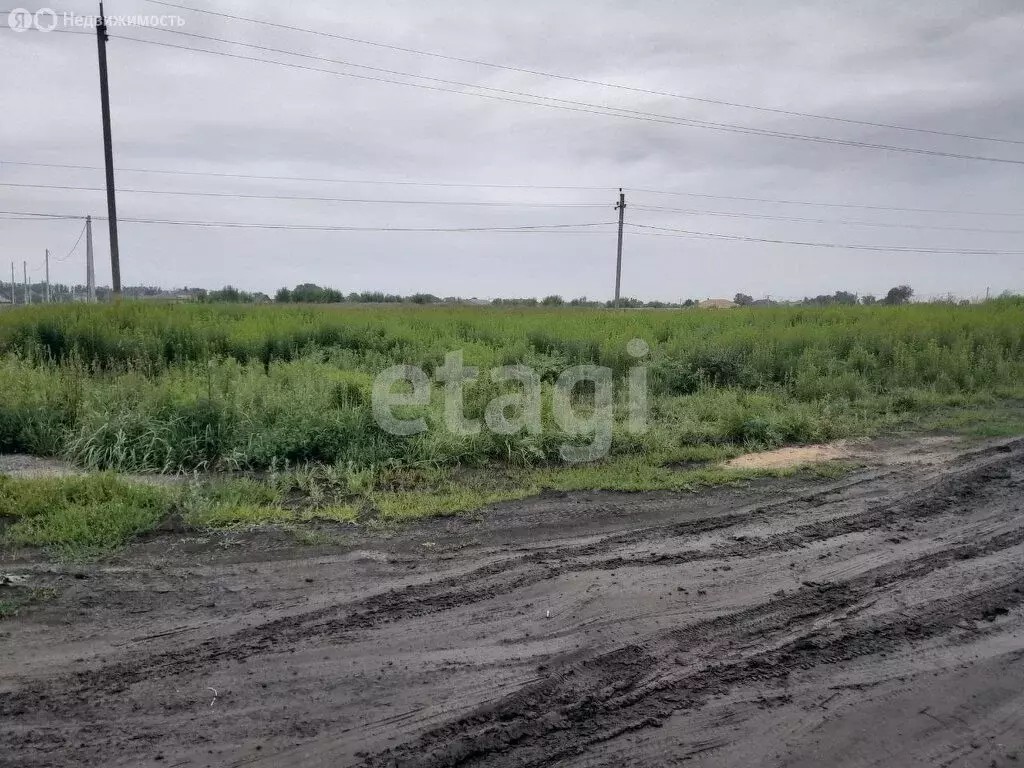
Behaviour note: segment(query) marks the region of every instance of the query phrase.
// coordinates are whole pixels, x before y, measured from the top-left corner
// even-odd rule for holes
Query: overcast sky
[[[585,187],[561,190],[313,182],[117,172],[119,214],[127,218],[350,227],[463,228],[607,223],[567,232],[365,232],[191,227],[122,222],[120,239],[123,283],[216,287],[226,284],[269,292],[307,280],[342,289],[489,297],[551,294],[609,298],[614,286],[617,187],[627,188],[626,222],[678,230],[802,242],[1024,252],[1024,166],[819,143],[508,102],[133,42],[128,37],[464,91],[471,89],[140,28],[112,27],[109,54],[115,157],[118,168],[381,181]],[[1017,141],[982,141],[800,117],[591,85],[464,63],[130,0],[108,0],[107,14],[178,14],[184,23],[171,29],[408,73],[647,113],[831,138],[1024,161],[1024,8],[1019,0],[941,0],[925,3],[767,0],[670,2],[379,0],[369,3],[180,0],[188,5],[359,39],[658,91],[787,110]],[[662,301],[747,294],[789,298],[843,290],[882,294],[893,284],[911,283],[920,295],[1024,291],[1024,255],[879,252],[676,236],[629,226],[624,241],[623,294]],[[0,211],[105,216],[103,192],[30,188],[12,183],[102,188],[102,171],[11,165],[3,161],[102,166],[103,158],[95,37],[85,34],[0,30]],[[81,221],[25,221],[0,217],[0,269],[6,279],[11,261],[39,266],[45,248],[51,248],[53,280],[84,283],[84,247],[62,262],[81,231]],[[130,189],[381,200],[513,203],[521,205],[477,206],[275,200],[138,193]],[[701,195],[970,212],[923,213],[733,200]],[[98,282],[110,283],[106,221],[95,229]],[[54,10],[94,14],[93,4],[70,0]],[[719,214],[641,210],[645,205]]]

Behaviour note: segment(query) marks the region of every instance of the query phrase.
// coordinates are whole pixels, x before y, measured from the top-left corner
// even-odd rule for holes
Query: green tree
[[[914,293],[913,289],[907,285],[901,285],[891,288],[886,295],[882,302],[889,305],[901,305],[907,303]]]

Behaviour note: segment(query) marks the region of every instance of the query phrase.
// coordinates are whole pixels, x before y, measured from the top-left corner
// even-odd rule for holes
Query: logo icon
[[[17,33],[25,32],[33,28],[39,31],[47,32],[55,29],[58,23],[58,16],[52,9],[44,8],[34,13],[24,8],[16,8],[8,13],[8,26]]]
[[[58,22],[56,13],[52,9],[44,8],[38,11],[34,17],[35,27],[40,31],[46,32],[54,30]]]
[[[8,14],[8,26],[16,32],[25,32],[32,28],[34,24],[33,14],[25,8],[15,8]]]

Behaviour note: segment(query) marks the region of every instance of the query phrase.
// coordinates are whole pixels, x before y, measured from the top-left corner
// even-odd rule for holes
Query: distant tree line
[[[537,306],[556,307],[560,306],[597,308],[614,306],[614,300],[592,300],[585,297],[579,297],[567,300],[558,295],[550,295],[541,299],[533,298],[497,298],[490,301],[493,306]],[[700,302],[691,298],[681,302],[646,301],[629,297],[622,297],[619,302],[619,306],[625,308],[679,308],[695,306]]]
[[[497,298],[489,301],[476,298],[467,298],[452,296],[442,298],[428,293],[418,293],[406,296],[369,291],[345,293],[338,290],[305,282],[292,288],[280,288],[275,295],[274,301],[280,303],[400,303],[427,304],[454,304],[465,303],[483,305],[529,307],[541,306],[550,307],[566,306],[577,307],[611,307],[614,302],[592,300],[582,297],[567,300],[558,295],[551,295],[538,299],[534,297],[510,298]],[[688,307],[699,303],[692,299],[679,303],[655,301],[644,301],[632,298],[622,298],[619,305],[624,307],[645,308]]]
[[[277,291],[274,300],[279,303],[397,303],[410,302],[423,304],[428,303],[438,303],[442,300],[430,294],[415,294],[408,297],[376,291],[353,292],[346,294],[336,289],[320,286],[313,283],[304,283],[291,288],[282,288]]]
[[[274,300],[279,303],[392,303],[443,304],[466,303],[513,307],[613,307],[614,301],[591,300],[584,296],[570,299],[554,294],[542,298],[528,297],[494,298],[488,302],[475,298],[449,297],[441,298],[432,294],[419,293],[407,296],[377,292],[354,292],[345,294],[338,290],[305,282],[291,289],[281,288],[276,294]],[[869,305],[877,303],[896,305],[907,303],[913,295],[913,289],[906,285],[893,287],[881,301],[870,295],[860,296],[848,291],[837,291],[833,294],[807,297],[800,301],[779,302],[768,299],[755,300],[752,296],[738,292],[732,301],[739,306],[792,306]],[[620,298],[619,306],[625,308],[687,308],[700,306],[699,299],[687,299],[681,302],[647,301],[630,297]]]
[[[376,291],[346,292],[312,283],[303,283],[291,288],[280,288],[272,298],[261,292],[248,292],[228,285],[216,290],[188,287],[169,290],[154,286],[125,286],[121,295],[126,298],[220,303],[387,304],[409,303],[422,305],[433,304],[465,304],[504,307],[575,307],[610,308],[615,302],[589,299],[585,296],[567,299],[553,293],[540,299],[533,297],[483,299],[452,296],[441,297],[428,293],[417,293],[406,296]],[[868,306],[876,304],[897,306],[909,303],[915,293],[910,285],[893,286],[882,298],[842,290],[797,300],[776,301],[770,298],[754,299],[750,294],[736,293],[732,303],[746,307],[791,306],[823,307],[828,306]],[[678,302],[646,301],[624,296],[619,303],[620,307],[653,309],[698,307],[702,302],[696,298]],[[50,301],[57,303],[86,300],[86,286],[50,283]],[[40,303],[44,301],[46,287],[41,281],[29,284],[28,303]],[[0,281],[0,304],[9,304],[12,297],[11,284]],[[13,294],[14,304],[25,304],[25,287],[15,282]],[[112,292],[109,286],[96,286],[97,300],[109,300]],[[951,296],[933,301],[968,305],[969,300]],[[1012,296],[1011,292],[1003,292],[1002,297]]]
[[[795,301],[774,301],[770,299],[755,300],[752,296],[742,293],[737,293],[734,297],[733,302],[740,306],[831,306],[836,305],[847,306],[883,304],[896,306],[908,303],[914,294],[913,288],[908,285],[900,285],[890,289],[884,298],[879,300],[873,295],[868,294],[860,296],[852,292],[840,290],[831,295],[825,294],[812,297],[805,297],[801,300]]]

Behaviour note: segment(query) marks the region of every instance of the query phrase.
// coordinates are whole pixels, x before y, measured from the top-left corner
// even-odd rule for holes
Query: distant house
[[[728,299],[715,299],[709,298],[699,302],[699,307],[705,309],[727,309],[737,307],[737,303]]]
[[[187,302],[192,300],[192,296],[186,293],[176,293],[166,292],[157,294],[146,294],[134,296],[134,299],[145,301],[162,302]]]

